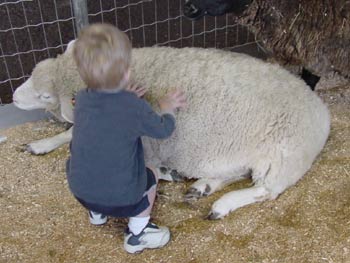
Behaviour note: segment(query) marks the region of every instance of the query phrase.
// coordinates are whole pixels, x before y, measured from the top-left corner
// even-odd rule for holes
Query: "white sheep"
[[[187,200],[209,195],[229,184],[251,175],[254,186],[249,188],[226,193],[213,204],[209,216],[210,220],[220,218],[240,207],[259,201],[274,199],[287,188],[295,184],[308,170],[326,142],[330,128],[330,118],[328,110],[319,97],[308,88],[304,82],[277,65],[272,65],[246,55],[211,49],[187,48],[179,49],[162,47],[133,49],[132,77],[134,81],[149,88],[147,99],[153,105],[155,99],[174,87],[183,89],[188,97],[188,107],[177,114],[177,129],[169,140],[155,140],[143,138],[147,164],[162,165],[175,168],[189,178],[200,178],[191,187],[186,195]],[[60,110],[64,119],[72,121],[72,108],[70,101],[74,89],[84,87],[75,68],[69,49],[64,55],[52,60],[41,62],[47,64],[43,67],[37,66],[29,80],[16,90],[14,97],[15,104],[21,108],[32,109],[34,104],[43,108]],[[47,141],[40,141],[30,144],[32,152],[42,153],[52,150],[54,145],[44,146]],[[70,132],[66,132],[61,142],[70,140]],[[48,99],[56,106],[49,106]],[[62,89],[71,91],[64,93]]]

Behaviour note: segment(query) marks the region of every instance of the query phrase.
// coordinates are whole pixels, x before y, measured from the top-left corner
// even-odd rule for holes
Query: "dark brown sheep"
[[[195,19],[205,15],[222,15],[229,12],[233,12],[239,14],[238,21],[245,25],[249,25],[258,38],[262,40],[264,46],[275,55],[276,59],[283,63],[298,65],[302,66],[314,74],[320,76],[324,76],[331,72],[337,72],[341,75],[350,78],[350,0],[301,0],[297,1],[273,0],[187,0],[184,10],[184,14],[191,19]]]

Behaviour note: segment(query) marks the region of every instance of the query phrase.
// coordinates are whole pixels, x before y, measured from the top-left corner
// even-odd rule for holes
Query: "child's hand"
[[[147,88],[143,87],[141,87],[135,83],[130,83],[132,84],[129,84],[127,88],[126,89],[126,90],[135,94],[140,98],[144,96],[147,91]]]
[[[170,92],[158,101],[160,109],[163,112],[173,112],[177,109],[180,109],[185,107],[186,105],[186,98],[184,94],[184,92],[177,90]]]

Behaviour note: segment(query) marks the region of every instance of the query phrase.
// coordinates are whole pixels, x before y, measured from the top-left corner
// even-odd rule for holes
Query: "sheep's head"
[[[15,90],[13,97],[13,101],[15,106],[23,110],[44,109],[53,113],[59,120],[64,121],[73,122],[73,107],[71,103],[71,97],[63,94],[58,94],[57,90],[54,86],[56,81],[55,78],[55,74],[57,70],[57,66],[56,59],[51,58],[42,61],[36,65],[30,78]],[[72,47],[72,41],[68,46],[66,53],[69,52]]]
[[[215,16],[219,16],[228,13],[232,12],[238,14],[244,11],[252,2],[252,0],[186,0],[183,10],[186,17],[195,20],[200,18],[206,15]]]
[[[13,101],[16,107],[25,110],[41,109],[45,109],[49,110],[57,107],[58,103],[58,96],[54,93],[53,88],[53,82],[54,82],[52,74],[44,74],[50,71],[46,71],[54,67],[54,59],[46,59],[38,64],[33,71],[32,76],[28,80],[18,87],[13,95]]]

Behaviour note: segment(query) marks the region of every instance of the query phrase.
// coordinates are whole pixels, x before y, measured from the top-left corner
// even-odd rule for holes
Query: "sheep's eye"
[[[46,95],[43,94],[38,96],[40,97],[38,98],[43,99],[50,99],[50,96],[45,94]]]

